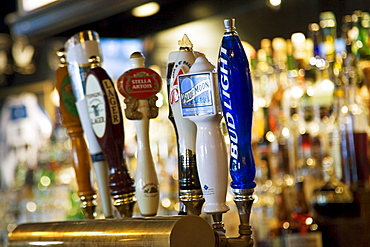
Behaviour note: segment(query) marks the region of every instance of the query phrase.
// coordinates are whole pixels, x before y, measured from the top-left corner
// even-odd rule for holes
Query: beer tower
[[[253,200],[255,169],[251,140],[253,105],[252,87],[248,61],[236,31],[234,19],[226,19],[224,23],[226,28],[219,53],[218,72],[214,71],[214,66],[203,56],[197,56],[190,50],[179,51],[176,55],[176,59],[171,58],[170,63],[174,62],[169,91],[171,109],[174,116],[180,144],[185,143],[179,147],[179,155],[191,154],[195,159],[195,150],[202,193],[191,187],[180,188],[180,199],[186,206],[186,213],[200,214],[203,195],[206,202],[203,211],[213,216],[213,228],[201,217],[193,215],[142,217],[88,221],[77,221],[46,223],[33,223],[20,225],[10,235],[10,246],[15,246],[19,243],[46,245],[45,243],[76,245],[98,244],[113,246],[178,246],[250,247],[254,245],[251,236],[250,216]],[[138,142],[139,146],[136,189],[140,211],[143,216],[155,216],[158,205],[158,184],[153,162],[150,152],[148,127],[150,118],[156,117],[158,113],[155,103],[157,99],[155,94],[161,89],[161,80],[158,74],[144,67],[144,57],[140,52],[131,54],[132,69],[127,71],[119,78],[118,89],[125,98],[126,107],[125,113],[128,118],[137,121]],[[103,106],[93,103],[93,96],[100,97],[102,102],[109,102],[108,97],[115,97],[112,82],[95,59],[88,74],[86,89],[89,106],[94,106],[91,115],[105,112],[104,119],[112,119],[109,128],[103,124],[103,128],[94,127],[98,139],[105,142],[105,131],[111,131],[119,136],[124,133],[114,131],[113,121],[123,116],[115,116],[116,104]],[[229,210],[226,200],[228,173],[226,144],[221,129],[222,116],[226,120],[230,141],[230,174],[232,179],[231,186],[235,195],[234,200],[238,209],[240,223],[238,237],[227,237],[221,215]],[[194,168],[184,165],[183,169],[192,173]],[[110,135],[111,142],[115,142],[118,137]],[[102,118],[90,118],[99,124]],[[196,133],[196,142],[192,138]],[[191,128],[185,127],[192,124]]]

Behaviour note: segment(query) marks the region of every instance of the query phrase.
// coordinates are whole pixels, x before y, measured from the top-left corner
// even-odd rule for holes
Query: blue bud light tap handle
[[[225,27],[225,32],[222,41],[219,53],[218,66],[218,76],[220,95],[224,118],[225,118],[229,134],[230,142],[230,175],[232,179],[231,186],[234,190],[245,189],[253,189],[256,185],[254,181],[256,168],[252,151],[251,133],[253,110],[253,91],[249,63],[235,27],[235,19],[227,19],[224,21]]]

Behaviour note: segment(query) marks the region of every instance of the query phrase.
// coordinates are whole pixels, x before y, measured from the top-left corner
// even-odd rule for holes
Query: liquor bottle
[[[352,215],[353,205],[351,205],[354,200],[353,194],[352,193],[348,186],[336,178],[334,171],[334,160],[331,156],[326,156],[323,160],[323,166],[325,181],[323,185],[318,188],[313,192],[312,199],[312,203],[315,210],[319,215],[326,217],[340,217]]]
[[[351,15],[346,15],[344,18],[344,23],[343,27],[347,48],[347,53],[349,57],[357,67],[357,76],[359,77],[358,82],[360,82],[363,88],[369,91],[370,87],[370,59],[369,28],[370,22],[369,17],[369,13],[360,11],[356,11]],[[362,97],[366,104],[368,109],[370,109],[370,101],[367,95],[366,97]]]
[[[356,10],[352,16],[353,26],[358,30],[356,30],[358,34],[357,36],[352,44],[352,51],[355,55],[356,53],[356,58],[361,61],[369,61],[370,59],[370,44],[369,40],[370,24],[370,17],[368,12],[364,12],[359,10]]]
[[[277,151],[277,143],[275,135],[270,126],[270,121],[276,116],[271,116],[270,111],[271,108],[265,107],[263,108],[264,120],[264,133],[262,137],[258,143],[258,149],[260,154],[259,159],[259,169],[261,169],[261,173],[262,177],[260,177],[261,182],[264,183],[269,180],[271,180],[276,177],[276,170],[277,166],[275,157],[274,157]]]
[[[292,135],[291,130],[287,124],[287,119],[285,115],[284,116],[281,110],[279,117],[279,132],[277,136],[277,143],[278,147],[277,154],[277,167],[276,178],[274,178],[274,182],[276,186],[281,187],[284,192],[281,192],[288,195],[288,196],[285,198],[286,202],[287,211],[290,211],[292,209],[288,206],[291,205],[292,197],[289,195],[293,194],[294,180],[294,160],[291,160],[292,156],[290,155],[291,151],[289,144],[289,141]]]
[[[257,55],[258,62],[257,67],[260,74],[258,83],[260,88],[260,96],[259,101],[263,100],[264,102],[258,103],[264,106],[269,106],[271,101],[274,94],[278,89],[278,82],[276,77],[276,73],[273,61],[271,42],[271,40],[267,39],[263,39],[261,42],[261,49],[258,50]]]
[[[274,200],[274,213],[276,217],[276,221],[270,231],[268,237],[270,246],[273,247],[279,247],[284,246],[286,235],[288,234],[289,230],[289,212],[287,202],[286,194],[286,190],[285,186],[278,186],[277,189]]]
[[[84,137],[81,124],[75,104],[75,98],[72,91],[72,88],[65,58],[65,53],[64,49],[57,52],[57,54],[60,60],[60,65],[56,72],[56,86],[59,94],[60,104],[60,109],[62,117],[62,123],[65,127],[71,141],[72,151],[72,162],[76,175],[76,179],[78,186],[78,194],[82,203],[81,205],[87,218],[95,218],[96,198],[96,193],[91,184],[90,170],[91,168],[91,159],[89,155],[89,151]]]
[[[149,120],[158,116],[158,107],[156,107],[157,94],[161,88],[161,77],[154,71],[145,67],[145,58],[141,52],[134,52],[130,57],[131,69],[122,74],[118,80],[118,88],[120,92],[125,98],[126,107],[125,114],[128,119],[134,120],[137,132],[138,152],[137,164],[135,180],[136,180],[136,195],[140,212],[144,216],[156,216],[159,204],[159,186],[158,179],[151,151],[149,139]]]
[[[334,13],[329,11],[324,12],[320,13],[320,25],[322,33],[322,43],[323,47],[322,47],[324,58],[329,62],[327,63],[331,64],[334,62],[335,58],[335,47],[334,43],[337,37],[336,23],[336,19]]]
[[[370,185],[369,183],[370,169],[369,154],[368,143],[369,143],[367,131],[369,127],[368,120],[368,113],[369,109],[365,105],[363,101],[359,96],[359,88],[356,87],[356,95],[354,104],[350,104],[353,108],[353,135],[355,155],[356,165],[353,176],[357,178],[357,184],[352,184],[358,189],[368,189]]]
[[[257,184],[255,194],[258,198],[258,201],[254,205],[254,209],[255,209],[259,219],[259,224],[253,227],[256,234],[255,240],[258,245],[267,246],[271,243],[277,244],[280,240],[279,227],[279,216],[275,213],[282,209],[277,209],[279,200],[283,195],[279,192],[283,191],[285,174],[284,169],[280,170],[280,166],[289,165],[289,160],[280,159],[284,154],[280,153],[284,144],[282,140],[279,144],[277,138],[280,133],[273,133],[270,122],[273,122],[275,116],[270,114],[271,106],[263,108],[264,116],[264,135],[258,143],[258,153],[260,154],[259,159],[256,159],[256,182]]]
[[[304,34],[300,32],[296,32],[291,35],[291,40],[293,51],[293,56],[296,61],[298,70],[305,70],[307,66],[308,62],[307,60],[306,62],[307,56],[307,51],[306,44],[307,46],[306,40],[307,40],[305,35]]]
[[[299,177],[296,181],[295,187],[296,191],[295,196],[295,201],[293,211],[290,216],[288,224],[286,224],[287,234],[285,238],[285,247],[292,247],[300,245],[304,246],[317,247],[322,247],[322,234],[319,230],[319,227],[316,222],[312,214],[309,210],[309,206],[306,199],[306,194],[304,185],[304,179]]]
[[[325,125],[323,131],[327,133],[325,136],[327,145],[324,151],[325,156],[322,163],[323,171],[323,185],[314,190],[312,197],[312,201],[313,207],[318,214],[327,217],[341,217],[349,215],[351,204],[353,201],[353,195],[348,186],[339,180],[342,178],[342,163],[341,136],[339,124],[339,121],[343,104],[343,85],[337,85],[334,95],[334,99],[332,113]]]
[[[292,109],[295,109],[294,112],[301,115],[300,100],[304,93],[304,78],[301,70],[299,69],[297,61],[293,55],[293,45],[291,40],[287,40],[286,44],[287,46],[287,78],[286,87],[283,94],[281,103],[285,116],[289,116],[289,119],[292,115]]]
[[[286,126],[289,131],[289,136],[287,139],[287,144],[289,151],[289,159],[291,163],[290,165],[292,172],[296,172],[296,167],[302,168],[304,163],[302,149],[297,148],[301,143],[302,134],[306,132],[304,122],[305,117],[303,111],[304,111],[301,99],[304,93],[303,82],[302,78],[297,67],[297,63],[293,55],[293,46],[291,40],[286,40],[287,50],[287,78],[286,87],[283,93],[281,102],[282,112],[283,115],[286,116]]]
[[[329,146],[328,145],[328,137],[327,126],[328,124],[330,111],[333,106],[334,84],[333,80],[337,77],[330,77],[329,69],[333,70],[336,60],[331,62],[330,64],[325,56],[325,51],[320,47],[322,36],[320,31],[326,32],[329,27],[325,26],[321,31],[320,27],[315,22],[309,25],[310,32],[314,42],[314,51],[311,63],[316,78],[312,86],[312,103],[314,115],[314,119],[311,130],[314,139],[313,148],[313,158],[315,159],[316,163],[315,171],[316,175],[315,177],[316,181],[322,181],[323,177],[323,166],[322,164],[324,157],[328,155]],[[329,39],[331,38],[325,37]]]
[[[120,103],[116,90],[112,81],[107,73],[101,66],[99,57],[94,56],[89,59],[91,67],[86,76],[86,93],[85,97],[92,128],[97,140],[108,163],[109,169],[109,183],[110,193],[113,199],[113,204],[118,210],[122,217],[131,217],[133,213],[133,208],[136,201],[135,194],[134,182],[129,173],[124,155],[124,139],[123,120]]]
[[[344,94],[342,86],[337,86],[335,90],[333,106],[332,113],[330,116],[327,128],[328,136],[328,148],[327,153],[333,160],[333,172],[336,179],[341,180],[343,175],[342,168],[342,158],[341,141],[342,143],[340,129],[339,120],[341,113],[341,109],[343,101],[342,99]],[[329,177],[324,177],[325,180],[329,179]]]
[[[273,53],[274,69],[275,77],[277,81],[277,89],[274,93],[271,100],[270,105],[274,110],[274,114],[277,119],[280,113],[282,107],[281,102],[283,93],[287,86],[287,79],[286,81],[287,73],[287,43],[285,39],[277,37],[272,40]]]
[[[350,53],[347,53],[347,57],[343,60],[344,66],[342,79],[343,87],[343,96],[341,99],[341,109],[339,118],[339,122],[341,137],[342,143],[341,141],[343,175],[341,181],[343,182],[352,189],[356,189],[358,184],[357,167],[356,161],[354,133],[354,113],[352,106],[356,105],[355,99],[357,88],[356,76],[355,70],[356,70],[354,62],[354,54]]]
[[[358,51],[359,54],[358,65],[359,68],[362,73],[361,74],[364,83],[367,87],[369,91],[370,89],[370,20],[369,13],[365,12],[362,12],[361,17],[360,19],[359,17],[358,23],[361,23],[358,40],[360,40],[362,45],[362,46]],[[354,42],[354,44],[355,44],[359,42]]]
[[[358,110],[354,114],[354,136],[356,159],[358,179],[358,186],[361,188],[369,188],[369,164],[368,141],[368,135],[366,134],[368,127],[370,103],[369,100],[366,107],[363,101],[360,97],[356,97],[357,100],[356,105]],[[356,39],[353,43],[353,47],[358,49],[352,49],[358,59],[357,66],[360,68],[357,70],[352,69],[354,77],[351,82],[355,83],[361,81],[368,92],[370,88],[370,17],[368,12],[356,11],[353,15],[355,26],[358,30],[358,35]]]

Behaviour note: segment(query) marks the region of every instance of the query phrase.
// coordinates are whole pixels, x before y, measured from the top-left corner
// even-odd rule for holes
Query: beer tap
[[[124,138],[123,119],[121,107],[115,87],[111,79],[104,69],[100,67],[100,61],[99,57],[93,56],[88,60],[91,64],[91,68],[87,74],[86,79],[86,101],[88,106],[90,118],[93,130],[95,134],[109,165],[109,187],[114,201],[114,205],[120,213],[122,217],[132,217],[134,205],[136,201],[135,194],[134,182],[131,177],[126,164],[124,154]]]
[[[168,59],[167,73],[168,85],[167,84],[170,107],[170,113],[169,118],[174,125],[177,134],[178,152],[178,163],[179,185],[180,214],[200,215],[204,201],[197,169],[195,148],[196,134],[196,126],[191,120],[181,117],[181,108],[179,100],[179,96],[178,75],[187,73],[197,57],[202,55],[201,53],[193,51],[193,46],[186,34],[179,41],[180,51],[171,52]]]
[[[229,210],[226,200],[228,174],[227,153],[225,140],[221,130],[222,111],[217,86],[217,73],[214,72],[214,66],[203,56],[196,59],[189,72],[189,73],[178,76],[182,116],[194,122],[197,127],[196,145],[197,161],[197,165],[205,203],[204,212],[212,215],[214,230],[219,233],[220,237],[224,235],[225,231],[221,215]]]
[[[107,181],[108,173],[108,167],[98,142],[93,131],[88,115],[88,111],[85,96],[85,88],[86,74],[90,67],[89,58],[94,55],[101,56],[99,41],[99,36],[96,32],[88,30],[88,31],[79,32],[68,39],[65,45],[66,57],[68,72],[71,80],[72,90],[76,101],[75,103],[81,123],[87,142],[94,170],[96,175],[100,198],[101,199],[103,212],[106,218],[110,218],[113,217],[113,209]]]
[[[134,120],[136,128],[138,145],[136,174],[135,178],[136,182],[136,195],[140,212],[144,216],[156,216],[159,204],[159,185],[154,163],[150,148],[149,133],[149,120],[158,116],[158,108],[156,102],[158,98],[156,95],[161,89],[161,77],[154,71],[145,67],[145,58],[141,52],[134,52],[130,57],[132,68],[121,75],[118,81],[118,88],[120,93],[125,97],[124,102],[126,103],[125,114],[128,119]]]
[[[66,131],[71,140],[72,152],[72,164],[74,168],[76,176],[76,180],[78,187],[78,195],[81,201],[81,206],[84,212],[85,217],[91,219],[95,218],[96,198],[96,193],[91,184],[90,175],[91,163],[91,159],[89,155],[88,148],[83,133],[81,124],[75,104],[75,99],[73,95],[70,78],[69,78],[64,48],[56,53],[60,60],[59,68],[56,71],[56,85],[59,95],[59,102],[62,119],[62,124],[66,127]]]
[[[167,88],[168,103],[169,101],[169,96],[171,80],[171,77],[174,65],[174,62],[177,56],[179,51],[175,51],[170,53],[168,59],[166,69],[166,79],[167,85],[166,90]],[[168,107],[168,118],[172,124],[173,125],[176,137],[177,147],[177,153],[179,154],[180,153],[179,144],[179,136],[176,125],[173,113],[171,107]],[[185,205],[181,199],[179,202],[179,210],[178,214],[181,215],[187,215]],[[178,171],[180,171],[181,163],[180,155],[178,155],[178,166]],[[180,191],[180,187],[177,193],[181,194]]]
[[[252,194],[256,185],[254,181],[255,175],[255,164],[252,149],[251,132],[253,112],[253,92],[249,64],[244,50],[235,27],[235,19],[224,19],[225,31],[220,48],[218,62],[218,79],[221,102],[223,110],[223,114],[226,122],[230,140],[230,175],[232,179],[231,186],[235,195],[234,200],[236,204],[238,211],[240,223],[239,228],[239,237],[234,239],[228,239],[229,243],[237,245],[241,241],[248,245],[243,246],[253,246],[253,241],[251,237],[250,216],[253,199]]]

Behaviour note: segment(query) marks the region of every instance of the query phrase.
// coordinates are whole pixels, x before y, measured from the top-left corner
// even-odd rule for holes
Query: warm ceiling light
[[[25,11],[31,11],[33,10],[49,4],[58,0],[37,0],[39,1],[31,0],[22,0],[22,4],[24,12]]]
[[[159,11],[160,7],[158,3],[154,2],[149,2],[149,3],[139,6],[133,9],[132,10],[132,14],[136,17],[145,17],[150,16],[155,14]]]
[[[281,4],[281,0],[269,0],[270,4],[275,7],[280,5]]]

